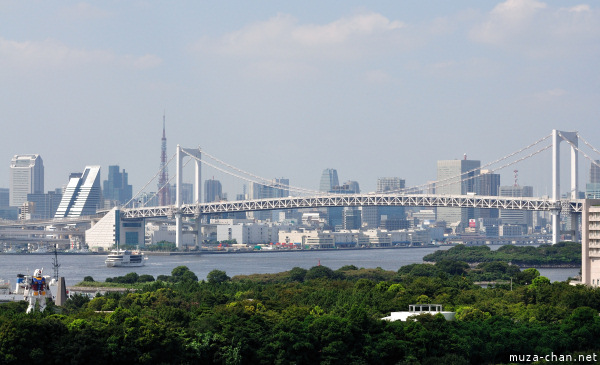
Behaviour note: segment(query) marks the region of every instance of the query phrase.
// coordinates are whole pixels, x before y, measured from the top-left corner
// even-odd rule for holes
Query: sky
[[[177,147],[200,148],[222,160],[264,178],[289,178],[291,185],[317,190],[323,169],[336,168],[340,181],[357,180],[363,192],[374,191],[378,177],[397,176],[413,187],[436,179],[436,161],[463,158],[464,154],[485,164],[512,153],[550,134],[552,129],[575,131],[600,150],[599,116],[600,112],[600,6],[597,2],[518,0],[496,1],[368,1],[238,1],[214,2],[204,1],[0,1],[0,157],[6,167],[0,170],[0,187],[9,187],[9,163],[14,154],[40,154],[44,162],[46,191],[65,185],[71,172],[81,172],[86,165],[102,165],[102,180],[107,178],[107,166],[116,164],[126,171],[136,193],[159,171],[163,119],[165,115],[169,158]],[[519,185],[533,185],[537,196],[551,194],[551,154],[549,150],[501,170],[503,185],[513,185],[517,169]],[[206,167],[202,175],[221,179],[231,198],[242,191],[243,183]],[[580,155],[580,190],[589,176],[589,160]],[[568,171],[568,144],[561,144],[564,176]],[[599,154],[587,148],[586,155],[599,160]],[[184,180],[191,181],[192,170],[186,170]],[[155,180],[147,190],[157,190]],[[169,164],[171,177],[176,168]]]

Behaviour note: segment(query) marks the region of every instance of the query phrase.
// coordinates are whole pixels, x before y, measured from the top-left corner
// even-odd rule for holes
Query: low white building
[[[92,251],[104,251],[112,249],[116,244],[118,239],[119,244],[125,244],[135,246],[143,246],[145,241],[144,236],[144,226],[141,220],[135,220],[121,221],[120,216],[120,212],[117,208],[113,208],[97,222],[92,222],[93,226],[85,232],[85,242]]]
[[[163,242],[176,243],[176,226],[163,223],[150,222],[146,223],[145,240],[145,245],[153,245],[165,241]],[[185,229],[182,233],[182,238],[181,243],[185,246],[195,246],[196,242],[196,235],[191,232],[186,234]]]
[[[400,320],[401,321],[406,321],[418,315],[423,314],[430,314],[434,315],[438,314],[442,314],[446,320],[451,321],[455,319],[455,312],[443,311],[441,304],[416,304],[412,305],[409,305],[409,311],[399,312],[391,312],[390,316],[382,318],[383,320],[394,321]]]
[[[243,223],[239,224],[219,224],[216,226],[217,230],[217,241],[233,240],[235,239],[237,243],[249,245],[258,244],[265,244],[278,242],[279,238],[278,234],[280,226],[262,223],[254,223],[252,224]]]

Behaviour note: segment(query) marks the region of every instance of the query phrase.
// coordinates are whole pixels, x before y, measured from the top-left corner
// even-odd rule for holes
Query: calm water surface
[[[440,249],[448,249],[449,247],[433,247],[429,248],[368,249],[360,250],[305,251],[281,252],[266,252],[190,255],[150,256],[144,267],[116,268],[107,268],[104,262],[106,255],[58,255],[59,275],[65,277],[67,286],[74,285],[83,280],[84,276],[91,276],[97,281],[103,281],[108,277],[122,276],[130,272],[135,272],[140,275],[149,274],[155,277],[159,275],[170,275],[173,268],[184,265],[196,274],[200,280],[205,279],[208,273],[215,269],[224,270],[229,276],[259,273],[275,273],[287,271],[296,266],[308,269],[319,264],[326,266],[334,270],[346,265],[368,268],[380,267],[386,270],[397,270],[402,266],[414,263],[422,263],[425,255]],[[42,267],[45,275],[53,275],[52,263],[55,255],[0,255],[0,279],[10,280],[13,284],[17,273],[31,274],[34,269]],[[580,269],[564,269],[539,269],[540,273],[553,281],[562,281],[578,274]]]

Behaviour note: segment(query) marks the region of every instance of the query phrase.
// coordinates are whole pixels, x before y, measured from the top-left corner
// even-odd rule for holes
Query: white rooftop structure
[[[434,315],[438,314],[442,314],[446,320],[451,321],[455,319],[455,312],[443,311],[441,304],[414,304],[409,306],[409,311],[397,312],[391,312],[390,316],[382,318],[383,320],[394,321],[400,320],[403,321],[407,321],[411,317],[426,313]]]

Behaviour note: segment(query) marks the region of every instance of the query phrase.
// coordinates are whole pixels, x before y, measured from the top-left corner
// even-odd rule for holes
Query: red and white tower
[[[165,206],[171,204],[169,179],[168,177],[166,145],[165,120],[165,116],[163,113],[163,133],[161,141],[161,155],[160,174],[158,182],[158,200],[159,206]]]

